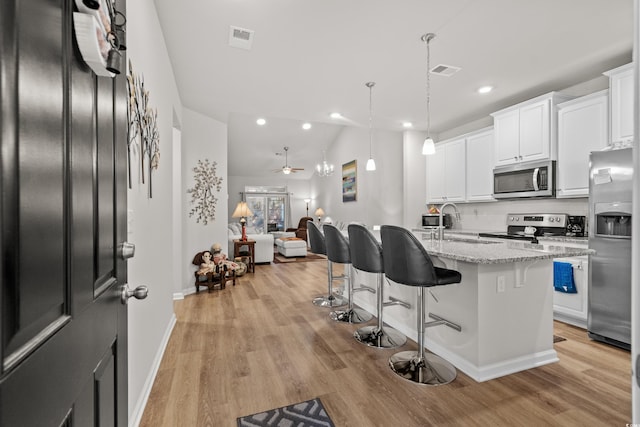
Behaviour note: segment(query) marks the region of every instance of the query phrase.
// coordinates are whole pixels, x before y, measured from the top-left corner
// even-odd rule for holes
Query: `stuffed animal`
[[[228,260],[226,254],[222,253],[221,246],[219,243],[214,243],[211,248],[213,258],[213,262],[216,266],[216,272],[223,271],[238,270],[238,264],[232,261]]]

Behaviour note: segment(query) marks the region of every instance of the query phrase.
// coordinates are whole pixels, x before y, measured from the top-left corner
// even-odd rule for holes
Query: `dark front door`
[[[126,306],[119,301],[126,278],[126,263],[118,252],[126,235],[126,78],[97,77],[82,61],[73,32],[73,0],[0,0],[0,90],[2,106],[0,120],[1,144],[1,202],[0,385],[0,426],[110,426],[127,424],[127,327]],[[118,0],[118,10],[124,10],[124,2]]]

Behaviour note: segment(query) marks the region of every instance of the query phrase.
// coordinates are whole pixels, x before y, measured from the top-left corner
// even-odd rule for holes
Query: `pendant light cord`
[[[430,99],[431,95],[430,84],[430,41],[435,37],[435,33],[427,33],[420,38],[426,43],[427,47],[427,108],[427,138],[431,138],[430,129]]]
[[[369,89],[370,94],[369,99],[369,136],[370,160],[372,157],[372,89],[374,85],[375,87],[375,82],[368,82],[365,84]]]

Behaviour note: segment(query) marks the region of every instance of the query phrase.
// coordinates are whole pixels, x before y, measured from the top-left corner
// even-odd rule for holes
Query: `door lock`
[[[119,255],[121,259],[126,260],[133,257],[135,254],[135,244],[127,242],[124,242],[120,244],[118,249]]]
[[[145,285],[141,285],[132,290],[131,291],[126,283],[122,288],[121,299],[121,303],[125,305],[128,303],[128,298],[134,297],[137,299],[145,299],[148,294],[148,287]]]

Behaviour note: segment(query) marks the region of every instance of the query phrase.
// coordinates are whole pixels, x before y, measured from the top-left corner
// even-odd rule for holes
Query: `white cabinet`
[[[555,107],[557,103],[571,99],[572,98],[552,92],[497,112],[493,113],[495,134],[495,166],[507,165],[522,162],[537,160],[556,159],[556,122]]]
[[[587,197],[589,190],[589,155],[591,151],[599,151],[607,146],[609,133],[608,124],[608,91],[605,90],[566,102],[558,105],[558,156],[556,169],[557,183],[556,197],[560,198],[567,197]]]
[[[465,175],[466,163],[465,138],[462,139],[456,139],[436,144],[436,153],[427,157],[427,203],[442,203],[448,201],[465,201]]]
[[[610,139],[611,143],[629,142],[633,140],[633,117],[634,113],[633,96],[634,92],[633,71],[633,63],[626,65],[604,73],[609,77],[610,87]]]
[[[576,293],[567,293],[556,291],[552,282],[550,285],[553,289],[553,303],[554,319],[586,329],[588,312],[588,269],[589,267],[588,256],[576,256],[578,257],[562,258],[553,259],[555,261],[571,263],[576,291]],[[541,236],[540,243],[551,244],[558,246],[584,248],[588,248],[588,242],[564,242],[544,240]]]
[[[566,262],[572,265],[574,281],[577,293],[571,294],[554,290],[554,296],[553,300],[554,310],[554,319],[575,325],[586,329],[588,312],[588,256],[582,256],[580,257],[555,259],[555,261]]]
[[[466,201],[491,201],[495,200],[492,195],[493,191],[494,133],[492,128],[488,128],[466,136],[466,162],[467,166],[466,173]]]

